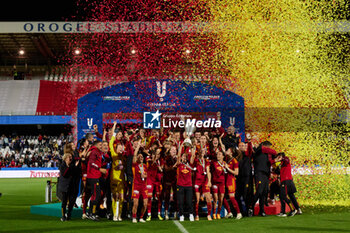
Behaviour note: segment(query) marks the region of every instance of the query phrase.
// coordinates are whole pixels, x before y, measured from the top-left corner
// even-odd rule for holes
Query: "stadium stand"
[[[20,167],[58,167],[63,153],[63,147],[68,141],[73,139],[68,136],[61,135],[59,136],[48,136],[44,135],[32,136],[10,136],[2,135],[0,138],[0,168],[9,167],[9,168]]]

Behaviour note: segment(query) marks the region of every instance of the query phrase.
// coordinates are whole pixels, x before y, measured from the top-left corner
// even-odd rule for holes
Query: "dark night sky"
[[[47,1],[39,0],[28,0],[24,1],[8,0],[3,0],[0,9],[0,21],[62,21],[66,19],[70,20],[75,21],[72,17],[77,15],[76,13],[77,7],[76,0],[45,0]],[[3,2],[6,1],[6,4]]]
[[[79,15],[76,13],[78,9],[77,2],[78,0],[27,0],[23,1],[13,0],[2,0],[0,7],[0,21],[59,21],[68,20],[75,21],[84,20],[84,16],[81,15],[81,13],[84,13],[84,10],[80,9],[80,15]],[[350,21],[350,0],[345,0],[345,9],[349,12],[346,18]],[[88,0],[88,2],[92,2],[94,0]]]

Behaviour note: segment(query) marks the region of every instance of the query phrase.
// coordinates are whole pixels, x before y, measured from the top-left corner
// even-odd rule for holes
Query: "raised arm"
[[[98,132],[98,125],[96,124],[94,124],[93,127],[96,137],[97,137],[101,139],[104,137]]]
[[[196,152],[196,148],[195,144],[192,148],[191,153],[190,164],[193,164],[195,159]]]
[[[133,159],[133,163],[136,163],[137,161],[137,156],[141,145],[141,141],[140,139],[137,143],[137,146],[134,152]]]
[[[277,156],[277,152],[273,149],[268,147],[262,146],[262,153],[270,154],[275,156],[276,154]]]
[[[177,161],[174,165],[173,167],[177,167],[181,162],[181,155],[183,147],[184,142],[182,142],[179,149],[177,156]]]
[[[103,131],[103,135],[102,140],[105,141],[106,141],[107,130],[105,128]]]
[[[275,156],[277,155],[277,152],[273,149],[268,147],[262,146],[262,153],[264,153],[268,154],[268,159],[271,165],[275,163],[276,162],[272,157],[272,155]]]
[[[115,131],[116,123],[115,121],[112,128],[113,135],[109,142],[109,148],[111,152],[112,155],[115,155],[116,153],[114,149],[114,143],[116,136],[114,132]]]
[[[226,152],[226,150],[225,146],[222,142],[222,138],[224,135],[224,133],[220,135],[219,139],[219,143],[223,152]]]

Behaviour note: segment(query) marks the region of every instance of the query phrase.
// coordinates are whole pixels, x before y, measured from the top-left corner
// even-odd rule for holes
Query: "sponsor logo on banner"
[[[103,100],[106,101],[119,101],[126,100],[130,100],[130,96],[103,96]]]
[[[174,107],[177,105],[176,102],[163,102],[165,97],[167,93],[167,81],[161,81],[163,82],[157,81],[156,82],[156,93],[159,98],[159,102],[148,102],[147,105],[149,107],[163,108]]]
[[[216,100],[220,99],[220,96],[218,95],[197,95],[192,99],[197,100]]]
[[[185,121],[184,117],[181,117],[181,120],[178,120],[170,118],[163,117],[163,119],[161,119],[161,114],[158,109],[156,112],[144,112],[143,124],[145,129],[160,129],[161,127],[166,128],[178,128],[176,127],[183,128],[220,128],[222,124],[223,123],[219,120],[214,119],[216,118],[210,118],[206,120],[198,120],[194,118],[187,118]],[[168,117],[172,115],[167,115]],[[186,115],[182,115],[180,116],[184,116]]]
[[[93,118],[87,118],[87,124],[90,130],[92,128],[93,124]]]
[[[161,86],[161,83],[159,81],[156,81],[157,89],[157,94],[159,98],[160,96],[160,98],[161,103],[164,99],[162,98],[165,97],[166,93],[166,81],[163,81]]]
[[[160,119],[161,113],[160,114],[158,109],[156,112],[144,112],[144,116],[143,123],[145,129],[160,129],[161,123]]]
[[[230,122],[230,125],[233,126],[235,125],[235,117],[231,117],[229,118]]]
[[[35,168],[32,170],[22,170],[18,169],[10,170],[0,170],[0,178],[50,178],[59,177],[59,170],[35,170]]]

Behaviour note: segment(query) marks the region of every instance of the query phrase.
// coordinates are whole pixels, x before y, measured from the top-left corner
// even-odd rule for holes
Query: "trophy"
[[[195,125],[187,125],[186,123],[185,127],[185,131],[187,136],[185,140],[184,141],[184,146],[192,146],[192,142],[190,138],[196,130],[196,129]]]

